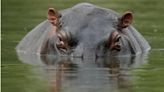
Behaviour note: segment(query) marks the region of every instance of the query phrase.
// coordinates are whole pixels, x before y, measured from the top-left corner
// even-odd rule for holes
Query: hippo
[[[137,55],[143,53],[148,52],[151,48],[149,44],[146,40],[132,25],[133,17],[133,13],[129,11],[124,12],[126,13],[120,14],[110,9],[103,8],[89,3],[80,3],[70,8],[59,11],[58,11],[53,8],[49,8],[48,11],[47,15],[47,19],[37,26],[24,37],[17,46],[16,51],[28,53],[27,52],[41,55],[45,55],[68,56],[75,57],[90,58],[94,58],[108,56],[114,56]]]

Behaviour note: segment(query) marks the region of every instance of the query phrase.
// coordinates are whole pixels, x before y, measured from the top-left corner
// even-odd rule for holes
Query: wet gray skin
[[[48,32],[50,32],[52,26],[47,20],[43,22],[40,24],[24,37],[24,38],[19,44],[16,49],[19,51],[34,53],[45,54],[50,54],[62,56],[69,56],[87,58],[93,58],[105,56],[112,56],[133,55],[138,55],[138,54],[146,52],[150,50],[150,47],[148,43],[140,33],[133,27],[129,24],[128,26],[124,27],[120,27],[121,21],[124,15],[120,15],[112,10],[104,8],[99,7],[88,3],[83,3],[75,5],[71,8],[66,9],[61,11],[60,12],[62,16],[60,19],[62,26],[58,32],[54,35],[53,36],[49,36]],[[56,44],[62,40],[63,38],[64,39],[63,41],[67,44],[66,48],[59,48]],[[62,38],[57,35],[63,34],[62,33],[66,34]],[[114,47],[112,47],[112,43],[115,43]],[[45,47],[47,48],[42,48]]]

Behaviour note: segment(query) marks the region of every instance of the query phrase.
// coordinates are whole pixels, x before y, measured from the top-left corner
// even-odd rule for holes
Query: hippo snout
[[[76,57],[80,57],[84,59],[87,58],[96,58],[96,48],[95,47],[91,45],[90,46],[86,46],[83,44],[78,45],[76,48],[75,48],[71,54],[71,56]]]

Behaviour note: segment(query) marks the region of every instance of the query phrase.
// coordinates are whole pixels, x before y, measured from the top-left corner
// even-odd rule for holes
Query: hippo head
[[[44,54],[63,55],[77,57],[82,57],[86,58],[93,57],[110,56],[131,55],[135,55],[150,50],[150,47],[148,43],[144,38],[135,28],[131,26],[131,24],[133,20],[133,13],[128,11],[120,15],[112,10],[104,8],[99,7],[88,3],[80,3],[71,8],[65,9],[66,10],[57,11],[52,8],[49,9],[47,14],[48,22],[47,20],[43,22],[34,28],[31,32],[27,34],[24,38],[19,44],[16,49],[20,51],[32,52],[37,53]]]
[[[113,11],[108,9],[101,8],[90,4],[79,4],[75,6],[72,8],[61,11],[61,15],[63,16],[58,19],[58,15],[57,17],[56,15],[56,11],[52,8],[51,7],[48,11],[48,19],[52,25],[53,23],[51,22],[55,19],[54,18],[59,20],[62,23],[58,23],[60,26],[59,30],[57,30],[55,34],[56,36],[56,41],[52,44],[55,48],[50,50],[60,55],[69,55],[77,57],[94,57],[113,55],[115,56],[120,55],[135,54],[140,53],[149,49],[147,42],[145,40],[131,25],[133,18],[133,13],[128,11],[121,15],[119,15]],[[54,30],[53,28],[52,26],[52,30]],[[53,21],[56,22],[57,20]]]

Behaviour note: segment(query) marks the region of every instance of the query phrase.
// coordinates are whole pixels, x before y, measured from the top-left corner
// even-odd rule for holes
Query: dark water
[[[164,92],[164,51],[164,29],[163,22],[164,18],[163,14],[164,8],[163,6],[164,0],[111,0],[2,0],[2,12],[1,16],[2,22],[1,43],[2,41],[1,50],[2,63],[1,66],[1,84],[2,92]],[[133,11],[134,17],[133,25],[148,41],[151,45],[152,49],[148,55],[142,55],[135,57],[126,57],[112,58],[112,57],[94,60],[90,58],[85,60],[76,58],[57,58],[52,56],[39,58],[39,56],[28,54],[21,54],[17,55],[15,49],[16,46],[23,37],[32,29],[38,24],[46,19],[46,15],[48,7],[53,7],[59,10],[71,7],[77,3],[86,1],[104,7],[112,9],[120,13],[129,10]]]

